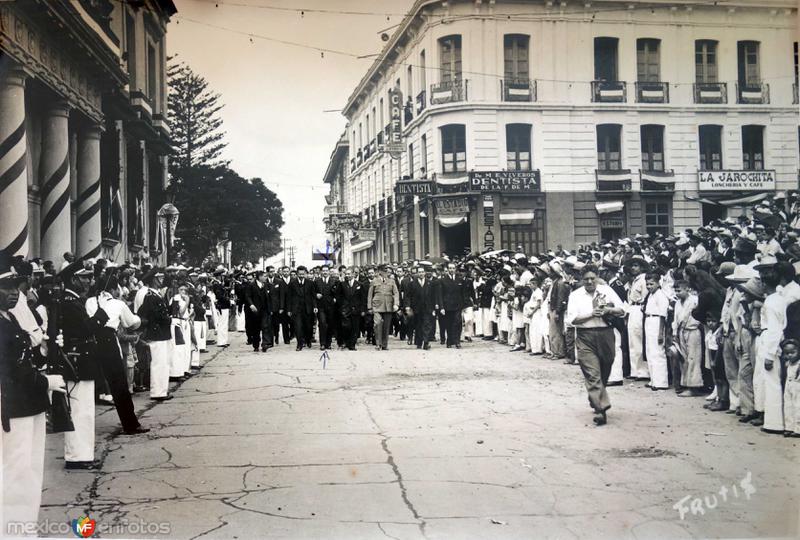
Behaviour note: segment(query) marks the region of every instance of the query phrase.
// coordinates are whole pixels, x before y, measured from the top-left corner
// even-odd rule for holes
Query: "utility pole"
[[[295,264],[295,246],[291,245],[289,249],[290,253],[290,267],[294,268]]]
[[[283,238],[283,247],[282,251],[283,255],[283,266],[286,266],[286,238]]]

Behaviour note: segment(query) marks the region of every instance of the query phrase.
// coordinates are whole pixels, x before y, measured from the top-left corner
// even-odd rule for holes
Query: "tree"
[[[220,94],[212,92],[206,80],[193,72],[189,66],[182,62],[171,62],[175,58],[171,56],[167,71],[169,88],[168,114],[173,144],[176,150],[170,159],[170,165],[173,175],[180,175],[182,171],[199,165],[211,167],[223,165],[227,166],[228,162],[220,159],[223,149],[228,145],[224,140],[225,133],[221,130],[222,121],[218,113],[224,106],[220,101]]]
[[[280,229],[283,224],[283,205],[274,192],[267,188],[259,178],[245,179],[223,164],[217,167],[197,166],[184,170],[176,194],[175,205],[180,209],[181,213],[176,235],[181,249],[190,263],[198,264],[213,251],[216,242],[220,240],[223,230],[227,228],[232,244],[232,260],[252,260],[260,256],[268,257],[278,252],[280,244]]]

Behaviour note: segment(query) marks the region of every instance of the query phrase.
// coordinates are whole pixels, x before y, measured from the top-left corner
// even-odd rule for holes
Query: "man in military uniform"
[[[164,273],[156,268],[152,268],[142,279],[146,289],[142,296],[141,306],[137,308],[137,313],[141,319],[144,332],[142,337],[148,344],[151,356],[150,371],[150,393],[151,399],[162,401],[173,399],[169,392],[170,359],[174,353],[174,349],[171,331],[171,321],[170,312],[166,301],[163,296],[162,285]]]
[[[389,277],[386,265],[382,264],[378,267],[379,275],[371,282],[367,296],[367,306],[373,315],[376,350],[388,350],[388,338],[390,334],[393,313],[399,310],[400,300],[399,292],[395,280]]]

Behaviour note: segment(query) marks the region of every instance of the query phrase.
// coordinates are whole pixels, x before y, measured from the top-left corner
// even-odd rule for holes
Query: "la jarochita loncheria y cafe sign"
[[[713,171],[698,171],[698,187],[700,191],[710,191],[719,190],[732,191],[769,190],[775,190],[775,170],[717,170]]]

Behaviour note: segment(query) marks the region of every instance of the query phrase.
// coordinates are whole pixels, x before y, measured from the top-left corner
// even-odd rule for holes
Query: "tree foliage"
[[[204,78],[193,72],[189,66],[182,62],[177,62],[171,56],[167,71],[169,90],[168,113],[173,143],[175,151],[170,160],[170,166],[173,171],[179,171],[197,166],[210,166],[229,165],[220,158],[223,150],[227,145],[219,112],[224,106],[221,102],[221,95],[212,91]]]
[[[216,167],[197,166],[185,170],[176,187],[175,204],[181,212],[176,235],[179,240],[179,247],[190,264],[199,264],[214,248],[223,230],[227,228],[233,249],[232,257],[234,261],[253,260],[261,256],[267,257],[278,253],[280,244],[280,229],[283,224],[283,205],[274,192],[267,188],[259,178],[245,179],[225,165]]]

